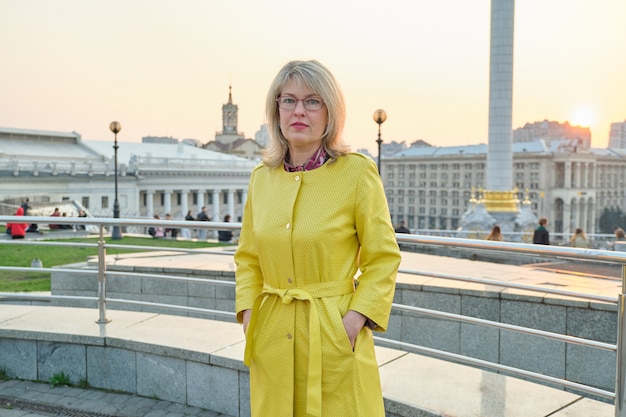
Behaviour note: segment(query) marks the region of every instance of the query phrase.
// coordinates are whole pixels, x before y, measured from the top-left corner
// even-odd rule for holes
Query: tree
[[[599,227],[601,233],[612,234],[619,227],[626,228],[626,214],[618,207],[616,208],[612,207],[608,208],[607,206],[603,211],[599,219]]]

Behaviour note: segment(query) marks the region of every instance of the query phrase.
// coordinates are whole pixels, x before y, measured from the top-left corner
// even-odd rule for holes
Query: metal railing
[[[433,317],[516,332],[612,352],[616,354],[616,375],[614,392],[522,369],[441,350],[376,336],[377,344],[390,346],[405,351],[421,353],[472,366],[481,367],[558,386],[614,402],[616,417],[626,417],[625,391],[626,363],[626,252],[622,252],[517,243],[407,234],[396,234],[399,244],[408,245],[415,244],[520,254],[553,258],[561,260],[590,261],[621,265],[622,279],[621,291],[616,297],[612,297],[482,278],[438,273],[420,270],[400,269],[400,273],[507,288],[511,288],[616,305],[618,326],[615,344],[472,317],[464,315],[394,303],[392,307],[396,311]],[[109,298],[106,293],[106,277],[115,276],[168,280],[229,286],[233,287],[235,282],[170,275],[106,271],[106,248],[113,248],[146,251],[158,251],[217,254],[232,257],[234,252],[221,250],[175,248],[149,245],[145,246],[117,244],[105,241],[105,229],[114,226],[153,226],[224,230],[240,230],[241,223],[170,221],[149,219],[71,218],[72,224],[98,225],[98,243],[56,242],[37,240],[0,240],[0,244],[21,245],[41,245],[71,247],[98,247],[98,265],[95,271],[59,268],[55,266],[54,271],[78,274],[97,274],[98,282],[97,297],[85,297],[0,293],[0,300],[9,298],[30,301],[60,299],[73,299],[97,302],[99,313],[98,323],[106,323],[110,321],[106,316],[106,302],[141,305],[176,310],[225,316],[232,320],[234,312],[132,300]],[[2,266],[1,271],[50,272],[52,268]],[[28,223],[59,223],[59,217],[29,217],[18,219]],[[0,223],[15,221],[14,216],[0,216]]]

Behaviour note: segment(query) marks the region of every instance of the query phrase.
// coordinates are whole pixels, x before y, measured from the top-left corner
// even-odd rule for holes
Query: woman
[[[590,248],[590,244],[589,240],[584,232],[582,228],[576,228],[574,235],[573,234],[570,240],[570,242],[572,247],[585,248]]]
[[[503,241],[503,236],[502,236],[500,227],[498,225],[494,225],[490,233],[487,238],[487,240],[496,241]]]
[[[243,324],[247,342],[244,362],[250,369],[251,413],[253,417],[334,416],[356,416],[381,417],[385,415],[379,376],[374,350],[372,330],[386,331],[395,288],[395,277],[401,259],[381,180],[374,162],[369,158],[349,151],[341,138],[345,117],[345,107],[342,93],[332,74],[318,61],[291,61],[279,71],[268,92],[266,110],[271,140],[262,163],[255,168],[251,175],[238,249],[235,254],[236,269],[236,308],[238,321]],[[357,270],[361,273],[356,286],[354,280]]]
[[[7,229],[10,228],[12,239],[24,239],[28,225],[27,223],[12,222],[7,224]],[[15,216],[24,216],[24,210],[22,207],[18,207],[16,211]]]

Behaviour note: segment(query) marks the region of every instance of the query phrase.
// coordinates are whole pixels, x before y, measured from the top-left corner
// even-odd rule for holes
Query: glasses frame
[[[305,109],[309,111],[316,111],[320,110],[324,107],[325,103],[321,97],[317,96],[313,96],[307,97],[303,99],[298,99],[290,95],[279,95],[275,100],[279,108],[285,110],[294,110],[297,106],[298,102],[302,102]],[[286,97],[291,98],[296,101],[295,102],[292,107],[283,107],[280,101],[281,97],[284,98]],[[311,99],[319,99],[320,103],[319,108],[310,108],[307,104],[307,100]]]

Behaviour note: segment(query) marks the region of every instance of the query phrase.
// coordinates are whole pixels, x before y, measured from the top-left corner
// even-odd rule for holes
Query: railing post
[[[98,301],[99,317],[98,324],[107,324],[110,320],[106,318],[106,251],[104,237],[104,225],[101,224],[99,230],[98,253]]]
[[[626,374],[626,320],[625,316],[626,284],[626,265],[622,265],[622,287],[621,292],[618,296],[618,302],[617,306],[618,318],[616,363],[615,402],[615,417],[626,417],[626,408],[624,403],[625,397],[625,383],[624,378]]]

